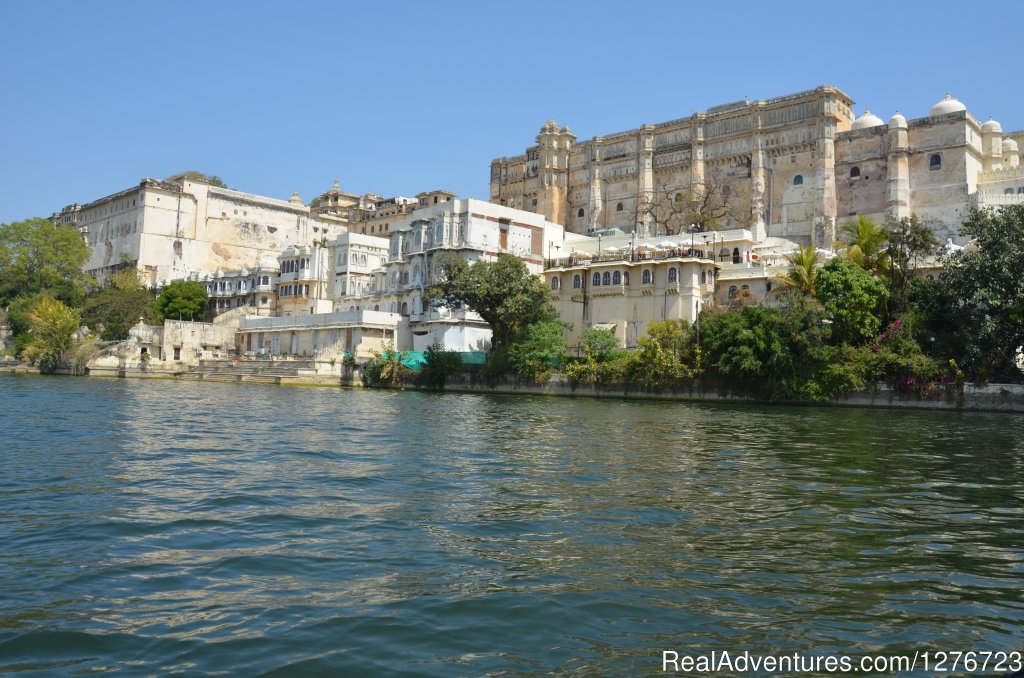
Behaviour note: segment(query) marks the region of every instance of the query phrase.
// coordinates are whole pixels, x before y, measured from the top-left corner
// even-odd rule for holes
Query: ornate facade
[[[670,224],[674,206],[704,192],[720,194],[717,228],[749,228],[756,239],[772,236],[828,247],[836,239],[838,222],[862,213],[880,220],[917,213],[941,236],[954,237],[970,205],[1005,203],[1008,187],[1024,177],[1015,160],[1024,132],[1003,135],[995,126],[979,123],[960,102],[948,97],[932,108],[929,117],[908,121],[897,114],[888,125],[868,113],[856,119],[850,96],[827,84],[810,91],[764,100],[744,101],[718,106],[689,117],[579,142],[569,128],[549,120],[524,154],[491,162],[490,201],[536,212],[576,233],[616,230],[647,235],[685,232],[687,224]]]

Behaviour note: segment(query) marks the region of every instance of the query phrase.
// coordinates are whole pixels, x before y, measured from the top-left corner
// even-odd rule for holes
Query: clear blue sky
[[[49,214],[67,204],[93,200],[134,185],[143,177],[164,177],[190,168],[221,176],[232,188],[285,199],[296,189],[307,203],[339,178],[344,190],[410,196],[425,189],[446,188],[463,197],[487,198],[490,159],[521,153],[548,117],[570,125],[581,139],[680,117],[746,96],[765,99],[832,83],[885,120],[898,109],[909,118],[923,116],[948,89],[979,118],[996,117],[1007,131],[1024,128],[1020,40],[1024,2],[761,2],[467,2],[363,3],[317,2],[48,2],[44,0],[0,0],[0,223]]]

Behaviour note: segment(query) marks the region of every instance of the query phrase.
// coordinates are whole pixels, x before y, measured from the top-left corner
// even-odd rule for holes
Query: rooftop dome
[[[1018,152],[1018,145],[1016,141],[1010,138],[1004,138],[1002,142],[1002,149],[1003,153],[1014,153]]]
[[[983,124],[981,128],[983,133],[1002,133],[1002,129],[1000,124],[996,121],[989,117],[988,121]]]
[[[864,113],[853,122],[851,129],[856,130],[870,128],[884,125],[885,123],[879,118],[871,113],[869,109],[865,109]]]
[[[248,276],[250,273],[249,269],[244,267],[240,270],[239,275],[242,277]]]
[[[288,202],[295,204],[302,204],[302,200],[297,192],[293,192],[293,195],[289,198]]]
[[[896,128],[907,128],[907,122],[904,116],[902,116],[898,111],[889,119],[889,127]]]
[[[933,117],[961,111],[966,111],[966,107],[962,102],[952,97],[948,92],[945,96],[931,108],[929,115]]]

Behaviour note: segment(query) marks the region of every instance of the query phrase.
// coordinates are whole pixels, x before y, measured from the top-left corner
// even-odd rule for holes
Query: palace
[[[576,233],[615,231],[649,236],[686,234],[697,212],[713,212],[714,228],[749,228],[757,241],[772,236],[829,248],[837,239],[839,223],[860,214],[882,221],[916,214],[943,239],[960,240],[958,227],[971,207],[1024,201],[1024,170],[1019,163],[1018,146],[1024,142],[1024,131],[1004,134],[997,121],[979,122],[962,103],[947,95],[923,118],[908,120],[896,112],[887,124],[868,111],[856,118],[851,97],[828,84],[810,91],[769,99],[725,104],[684,118],[579,142],[569,128],[549,120],[522,155],[492,160],[490,175],[490,201],[538,213]]]

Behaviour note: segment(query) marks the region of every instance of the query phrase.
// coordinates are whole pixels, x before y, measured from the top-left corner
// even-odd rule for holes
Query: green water
[[[660,674],[663,649],[696,655],[714,650],[759,654],[904,654],[929,650],[1024,651],[1024,416],[736,406],[13,376],[0,375],[3,428],[0,494],[0,671],[50,676],[114,670],[121,674],[504,676]]]

